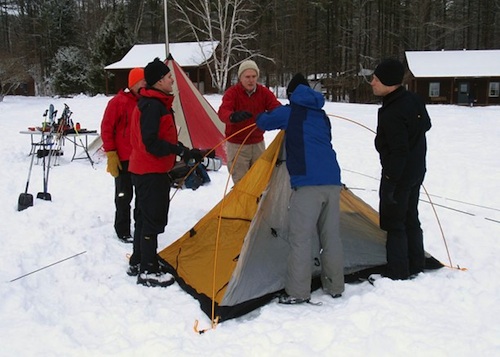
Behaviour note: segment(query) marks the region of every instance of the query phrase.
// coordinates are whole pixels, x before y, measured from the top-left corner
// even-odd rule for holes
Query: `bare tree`
[[[298,71],[311,75],[321,74],[328,76],[322,82],[330,99],[364,101],[373,100],[370,87],[358,73],[372,69],[381,58],[389,56],[404,59],[405,50],[491,49],[500,47],[500,0],[271,0],[169,0],[169,7],[172,14],[169,38],[174,41],[211,41],[215,55],[204,59],[210,64],[209,71],[215,85],[221,93],[230,83],[232,74],[241,61],[251,57],[258,60],[264,82],[271,86],[285,85],[292,74]],[[36,93],[40,95],[50,94],[53,57],[60,47],[74,46],[87,52],[95,52],[110,60],[125,55],[127,48],[118,48],[112,41],[106,42],[100,33],[101,26],[108,15],[123,7],[126,14],[120,20],[135,43],[158,43],[164,40],[163,0],[0,0],[0,53],[16,59],[34,80]],[[94,45],[93,40],[99,36],[107,48],[116,48],[111,59],[108,53]],[[88,73],[88,81],[97,85],[103,80]],[[4,64],[4,70],[13,71],[8,65]]]
[[[249,30],[257,17],[251,2],[243,0],[189,0],[185,1],[175,0],[173,4],[183,17],[177,20],[188,26],[197,42],[206,41],[212,41],[213,58],[204,58],[208,62],[213,61],[213,67],[209,66],[210,74],[219,92],[224,92],[229,82],[229,75],[231,70],[238,66],[243,60],[258,57],[270,59],[258,51],[249,48],[247,44],[256,38],[256,34]]]
[[[2,102],[5,95],[12,93],[24,83],[28,80],[26,72],[23,67],[19,65],[21,59],[13,57],[9,55],[2,55],[0,58],[0,102]]]

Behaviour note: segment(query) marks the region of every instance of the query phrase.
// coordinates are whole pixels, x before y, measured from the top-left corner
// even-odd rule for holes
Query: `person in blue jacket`
[[[310,301],[312,272],[312,243],[314,239],[319,239],[321,250],[321,279],[323,290],[335,298],[340,297],[344,290],[343,257],[343,249],[339,231],[340,209],[341,171],[331,141],[331,123],[323,109],[325,101],[322,95],[310,88],[307,81],[302,74],[298,73],[292,79],[287,88],[290,104],[259,115],[256,121],[258,127],[263,130],[285,129],[286,164],[290,177],[292,192],[289,204],[289,242],[290,248],[287,264],[287,271],[285,283],[285,293],[279,297],[279,303],[288,304],[299,304]]]

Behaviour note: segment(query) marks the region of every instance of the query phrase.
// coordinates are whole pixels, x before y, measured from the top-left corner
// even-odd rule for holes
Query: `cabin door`
[[[470,95],[470,83],[468,82],[459,82],[458,85],[458,91],[457,104],[462,105],[469,105]]]

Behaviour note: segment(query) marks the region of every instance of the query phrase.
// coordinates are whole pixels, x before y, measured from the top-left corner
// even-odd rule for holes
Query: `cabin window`
[[[468,94],[469,92],[469,84],[467,83],[461,83],[459,88],[460,92],[460,94]]]
[[[489,87],[489,97],[499,97],[500,93],[500,82],[490,82]]]
[[[430,83],[429,84],[429,97],[436,97],[440,96],[440,83],[438,82],[432,82]]]

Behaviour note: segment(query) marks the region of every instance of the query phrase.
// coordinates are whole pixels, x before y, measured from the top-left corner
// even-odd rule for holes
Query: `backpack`
[[[193,166],[187,164],[182,161],[178,161],[169,173],[171,180],[172,187],[179,188],[190,188],[193,190],[195,190],[204,184],[210,182],[210,178],[204,165],[200,163],[186,178],[186,176]]]
[[[173,169],[169,172],[172,183],[172,187],[179,188],[190,188],[195,190],[202,185],[210,182],[211,181],[207,171],[217,171],[221,168],[222,164],[221,158],[215,156],[215,152],[208,149],[200,149],[201,153],[205,156],[201,163],[197,165],[196,169],[191,172],[187,178],[186,176],[194,165],[187,164],[183,161],[176,162]]]

